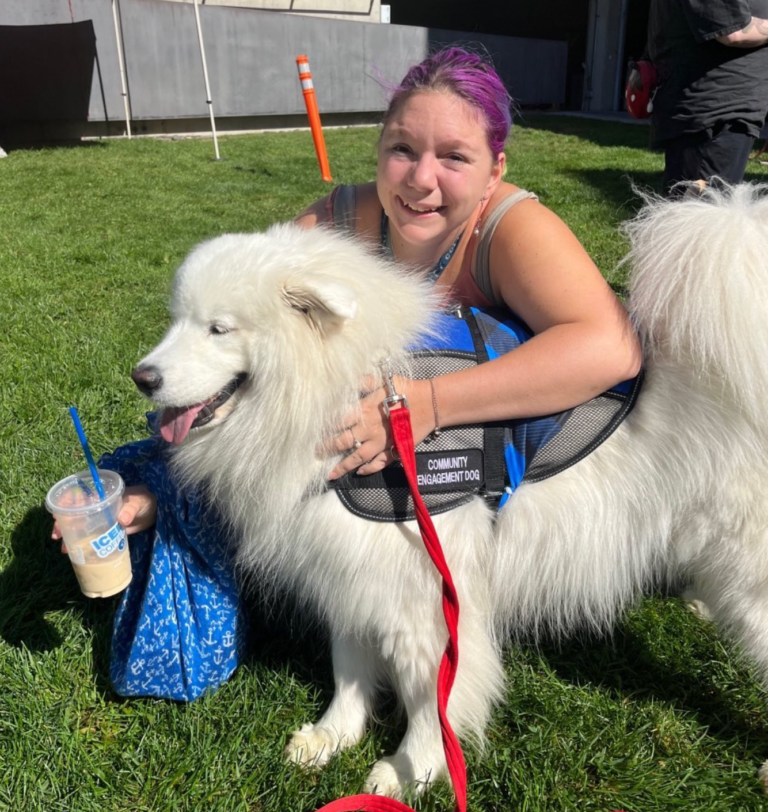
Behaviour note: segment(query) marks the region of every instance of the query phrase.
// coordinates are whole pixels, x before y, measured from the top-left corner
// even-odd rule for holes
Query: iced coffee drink
[[[104,495],[103,500],[98,494],[98,490],[89,472],[85,471],[62,480],[52,487],[46,498],[46,505],[57,521],[71,562],[82,591],[88,597],[108,597],[122,591],[130,582],[132,577],[128,544],[124,528],[116,521],[122,504],[124,484],[120,476],[113,472],[99,469],[99,475]]]

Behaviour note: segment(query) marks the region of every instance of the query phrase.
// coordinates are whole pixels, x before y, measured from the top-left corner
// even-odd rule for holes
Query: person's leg
[[[717,177],[729,184],[736,184],[743,180],[750,152],[756,139],[739,129],[737,124],[733,127],[726,125],[702,146],[701,161],[702,178],[706,180]]]
[[[713,132],[708,131],[684,135],[665,143],[665,168],[663,178],[663,194],[668,197],[676,197],[680,193],[674,190],[674,185],[682,181],[690,181],[703,180],[709,182],[714,176],[730,184],[739,183],[743,178],[750,152],[755,138],[728,125]]]
[[[702,146],[709,139],[706,132],[682,135],[664,143],[665,165],[662,180],[662,192],[665,197],[677,197],[679,193],[674,191],[675,185],[681,182],[701,179],[700,168]]]

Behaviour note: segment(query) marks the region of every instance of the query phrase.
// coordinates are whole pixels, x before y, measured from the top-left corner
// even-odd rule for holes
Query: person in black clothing
[[[768,111],[768,13],[768,0],[652,0],[649,23],[648,53],[658,72],[660,85],[654,99],[651,145],[665,151],[664,194],[673,195],[675,184],[681,181],[709,180],[715,176],[729,183],[742,181],[751,148],[763,125]]]

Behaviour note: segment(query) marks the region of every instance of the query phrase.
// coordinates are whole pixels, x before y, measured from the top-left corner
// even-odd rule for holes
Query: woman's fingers
[[[366,456],[366,444],[361,444],[361,446],[350,453],[341,460],[333,469],[328,476],[329,480],[335,480],[349,473],[358,469],[369,461],[369,456]]]
[[[126,487],[123,503],[118,519],[119,523],[125,527],[127,535],[143,531],[150,527],[155,523],[157,515],[157,498],[144,485]]]
[[[362,475],[369,475],[380,471],[393,462],[394,458],[389,450],[377,452],[367,451],[368,448],[373,449],[373,444],[366,443],[340,461],[329,474],[329,480],[335,480],[353,471]]]
[[[362,436],[364,429],[360,426],[352,426],[354,427],[344,429],[338,434],[333,436],[323,444],[322,449],[326,455],[331,456],[357,450],[362,446],[363,442],[358,435]]]
[[[393,459],[392,455],[388,452],[382,452],[367,462],[359,468],[358,467],[357,473],[363,475],[369,475],[379,472],[392,463]]]
[[[367,376],[360,381],[361,398],[357,414],[348,418],[349,422],[344,429],[327,441],[322,448],[329,454],[345,454],[344,458],[331,471],[328,478],[334,480],[354,471],[362,475],[366,475],[378,472],[394,461],[389,449],[391,445],[387,422],[381,405],[385,395],[380,379],[374,376]]]
[[[146,530],[155,523],[157,515],[157,498],[143,485],[126,487],[123,498],[123,504],[118,515],[118,521],[125,529],[128,535]],[[58,521],[54,521],[51,536],[52,540],[61,540],[63,536]],[[62,539],[61,548],[62,553],[68,552]]]

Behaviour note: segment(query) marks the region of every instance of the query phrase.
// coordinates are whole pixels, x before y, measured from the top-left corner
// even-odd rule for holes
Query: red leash
[[[417,484],[415,452],[409,411],[404,396],[394,394],[394,389],[385,401],[385,407],[388,412],[394,444],[404,469],[415,507],[416,517],[426,549],[443,579],[443,610],[449,638],[439,669],[437,691],[438,713],[446,759],[456,798],[456,812],[466,812],[466,766],[459,742],[447,718],[446,708],[458,666],[458,632],[459,600],[439,540],[428,511],[419,493]],[[412,808],[398,801],[378,795],[360,794],[335,801],[322,807],[318,812],[413,812]]]

